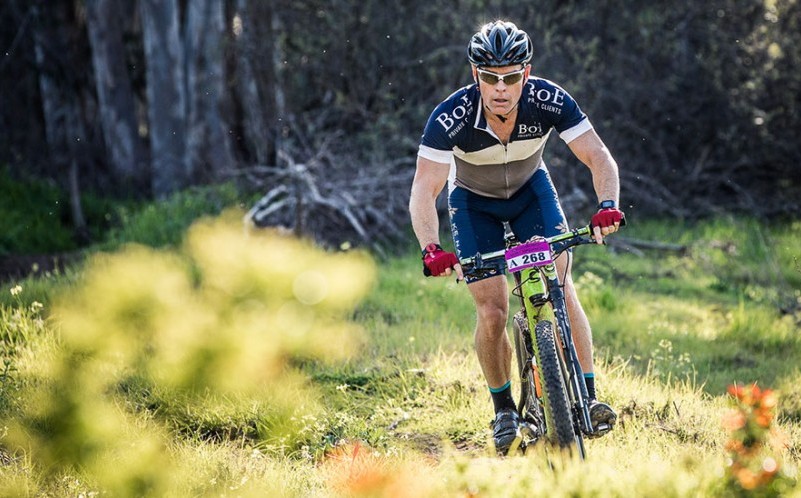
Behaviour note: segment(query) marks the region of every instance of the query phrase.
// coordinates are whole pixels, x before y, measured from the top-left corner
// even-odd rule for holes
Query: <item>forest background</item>
[[[248,203],[263,195],[258,223],[285,225],[336,245],[344,241],[391,245],[407,223],[406,206],[419,137],[433,107],[458,87],[471,83],[465,52],[467,39],[483,23],[500,17],[512,20],[532,35],[534,46],[533,73],[560,83],[576,98],[620,163],[623,203],[631,218],[655,216],[694,219],[732,212],[764,218],[787,218],[799,214],[801,112],[801,61],[801,6],[796,0],[715,0],[707,2],[563,1],[516,2],[471,0],[386,2],[213,0],[89,0],[61,1],[5,0],[0,7],[0,169],[11,179],[43,179],[64,194],[45,196],[21,192],[48,218],[71,228],[73,236],[63,240],[25,240],[33,220],[3,220],[0,254],[68,249],[88,243],[117,220],[114,205],[162,198],[189,187],[233,181]],[[553,139],[547,160],[568,211],[577,220],[596,205],[588,173],[559,141]]]

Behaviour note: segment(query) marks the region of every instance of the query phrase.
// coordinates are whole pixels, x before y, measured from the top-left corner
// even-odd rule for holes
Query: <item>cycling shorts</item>
[[[449,210],[452,234],[458,258],[463,259],[504,249],[505,221],[519,241],[525,241],[536,235],[549,237],[568,231],[568,225],[559,201],[558,196],[547,169],[539,168],[523,186],[508,199],[501,199],[482,196],[458,186],[453,189],[449,196]],[[470,283],[494,276],[506,274],[505,261],[503,257],[482,260],[480,265],[464,265],[465,282]]]

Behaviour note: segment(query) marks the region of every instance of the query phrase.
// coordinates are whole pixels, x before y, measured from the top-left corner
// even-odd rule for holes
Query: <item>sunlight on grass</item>
[[[380,273],[365,255],[323,253],[302,242],[273,234],[247,235],[228,216],[195,224],[178,249],[156,250],[134,245],[114,254],[98,255],[83,270],[57,280],[22,281],[5,288],[0,311],[0,350],[5,370],[0,376],[0,496],[138,496],[231,496],[324,497],[379,496],[528,497],[731,496],[730,433],[724,423],[731,408],[727,385],[754,382],[778,394],[774,423],[787,439],[773,459],[782,464],[784,496],[801,496],[797,483],[801,443],[800,308],[792,308],[784,281],[793,283],[794,248],[800,246],[798,227],[776,231],[725,221],[667,230],[661,223],[640,225],[630,235],[687,244],[686,253],[634,255],[595,248],[577,253],[574,279],[593,327],[598,395],[617,409],[620,421],[612,434],[587,442],[588,461],[569,460],[540,443],[523,455],[501,459],[492,454],[489,427],[493,406],[472,347],[475,313],[467,287],[447,279],[424,279],[417,254],[381,261]],[[747,247],[749,236],[780,244],[772,256],[762,247]],[[783,280],[770,282],[778,267]]]

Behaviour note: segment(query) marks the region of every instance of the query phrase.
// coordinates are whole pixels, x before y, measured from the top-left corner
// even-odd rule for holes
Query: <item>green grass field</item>
[[[86,265],[61,274],[7,283],[0,288],[0,496],[165,496],[571,496],[801,496],[796,469],[801,461],[801,251],[801,222],[762,227],[755,222],[720,220],[688,225],[655,222],[633,223],[622,237],[682,245],[685,250],[626,250],[626,246],[582,247],[575,251],[574,277],[594,330],[599,396],[617,408],[621,423],[608,437],[587,442],[588,460],[578,463],[540,445],[523,456],[495,458],[488,445],[491,402],[472,348],[473,308],[466,287],[449,279],[424,279],[416,255],[379,261],[358,252],[330,254],[279,236],[245,237],[235,223],[207,222],[195,225],[181,243],[157,249],[129,246],[92,257]],[[759,433],[776,443],[753,453],[756,463],[772,475],[763,487],[737,477],[729,463],[733,433],[723,425],[734,405],[726,387],[754,383],[779,393],[773,435]]]

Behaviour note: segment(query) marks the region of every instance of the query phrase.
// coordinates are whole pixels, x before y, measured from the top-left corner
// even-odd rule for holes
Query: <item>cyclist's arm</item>
[[[592,129],[587,131],[568,143],[568,145],[577,158],[589,168],[592,174],[594,188],[598,197],[598,201],[612,200],[619,205],[619,183],[618,166],[608,149],[593,128]]]
[[[567,144],[573,152],[592,172],[593,185],[599,202],[606,200],[613,200],[619,207],[619,183],[618,166],[608,149],[595,131],[591,128]],[[603,237],[615,232],[618,228],[617,224],[605,226],[597,226],[593,228],[594,240],[599,244],[603,244]]]
[[[418,156],[416,171],[411,189],[409,208],[413,229],[422,250],[427,245],[433,242],[439,244],[439,221],[436,209],[436,199],[446,184],[450,169],[450,164],[437,162]]]

